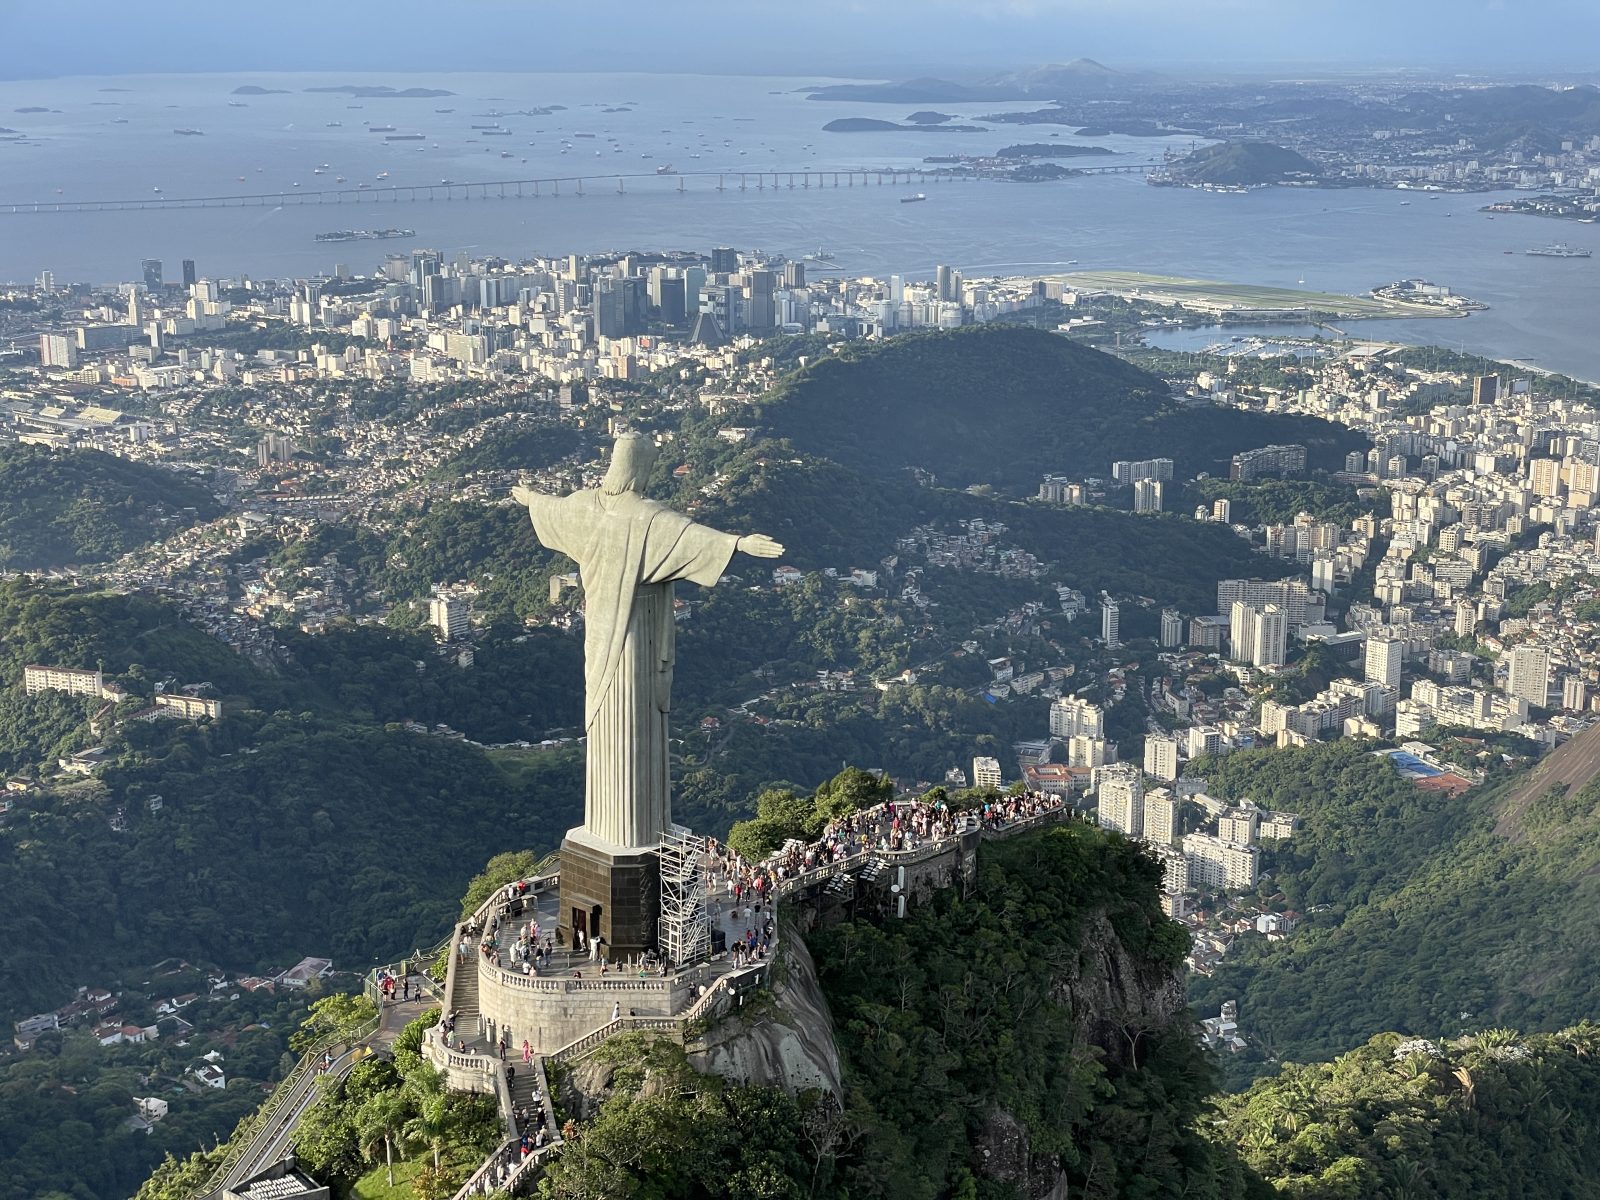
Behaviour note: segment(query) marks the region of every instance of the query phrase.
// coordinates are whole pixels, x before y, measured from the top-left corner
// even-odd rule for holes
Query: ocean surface
[[[1496,195],[1431,196],[1390,191],[1273,189],[1234,195],[1149,187],[1137,173],[1045,183],[928,183],[755,189],[755,173],[918,168],[925,155],[990,153],[1013,142],[1080,141],[1116,151],[1082,165],[1150,163],[1188,139],[1075,138],[1069,126],[991,125],[987,132],[823,133],[825,122],[850,115],[902,121],[918,106],[810,102],[799,89],[821,78],[612,74],[501,74],[406,76],[261,74],[103,77],[0,82],[0,126],[25,136],[0,135],[0,202],[234,195],[346,187],[589,176],[582,194],[485,200],[70,214],[0,214],[0,279],[28,280],[49,268],[59,281],[136,279],[143,258],[164,259],[169,279],[191,257],[202,275],[276,277],[375,268],[385,254],[422,244],[453,254],[519,256],[627,249],[754,248],[796,256],[825,247],[838,271],[928,277],[939,262],[973,275],[1109,268],[1356,294],[1399,278],[1427,278],[1491,306],[1464,320],[1347,322],[1351,336],[1434,343],[1600,380],[1600,259],[1541,259],[1523,251],[1557,240],[1600,252],[1600,226],[1478,211]],[[438,98],[361,98],[304,89],[348,84],[440,88],[455,94]],[[411,227],[414,239],[318,245],[318,231]],[[934,107],[969,124],[985,112],[1036,107],[1029,104]],[[370,124],[423,135],[423,141],[390,142]],[[285,90],[280,95],[233,95],[241,84]],[[473,124],[498,124],[512,135],[487,136]],[[561,105],[550,115],[517,115],[519,111]],[[927,202],[902,205],[901,197],[920,190]]]

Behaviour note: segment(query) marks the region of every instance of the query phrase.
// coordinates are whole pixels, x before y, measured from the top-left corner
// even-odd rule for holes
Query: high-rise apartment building
[[[1149,513],[1162,511],[1165,487],[1161,481],[1152,479],[1142,479],[1134,482],[1134,513]]]
[[[440,592],[430,602],[430,622],[437,632],[441,640],[448,642],[457,640],[467,635],[470,628],[470,611],[466,599]]]
[[[1217,583],[1217,613],[1226,617],[1231,615],[1233,603],[1243,601],[1253,608],[1260,608],[1269,603],[1276,604],[1285,611],[1291,629],[1324,620],[1326,599],[1300,579],[1273,580],[1253,579],[1223,579]]]
[[[1119,763],[1101,767],[1092,772],[1091,781],[1097,797],[1098,822],[1103,827],[1117,829],[1130,837],[1139,837],[1143,831],[1144,800],[1143,777],[1139,770],[1130,764]]]
[[[1488,405],[1493,405],[1496,401],[1499,388],[1499,378],[1495,375],[1475,377],[1472,387],[1472,402],[1473,406]]]
[[[1107,597],[1102,600],[1101,611],[1101,639],[1107,649],[1114,650],[1120,648],[1120,612],[1118,603],[1113,599]]]
[[[1164,781],[1170,782],[1178,779],[1179,767],[1178,741],[1175,736],[1151,734],[1146,737],[1144,747],[1144,773]]]
[[[1365,644],[1365,681],[1379,683],[1387,687],[1398,688],[1401,681],[1404,644],[1397,640],[1372,638]]]
[[[1189,870],[1189,881],[1195,888],[1212,891],[1249,889],[1256,885],[1259,875],[1259,851],[1257,847],[1231,843],[1207,834],[1192,833],[1184,836],[1182,844]]]
[[[79,365],[79,351],[75,340],[67,335],[46,333],[39,336],[39,352],[41,366],[48,368],[73,369]]]
[[[711,251],[710,269],[713,274],[731,275],[738,271],[738,255],[735,249],[727,247],[718,247]]]
[[[141,261],[142,276],[146,289],[151,292],[159,292],[163,286],[163,265],[160,259],[147,258]]]
[[[1548,651],[1540,647],[1529,645],[1520,645],[1513,648],[1510,654],[1510,665],[1506,690],[1508,695],[1525,700],[1530,706],[1545,707],[1548,702],[1549,678],[1550,671]]]
[[[1060,697],[1052,703],[1049,715],[1049,730],[1052,737],[1065,739],[1080,735],[1095,738],[1104,737],[1104,712],[1101,706],[1074,696]]]
[[[1181,616],[1176,609],[1168,608],[1162,610],[1160,628],[1160,645],[1164,648],[1180,647],[1184,640],[1184,624]]]
[[[181,260],[182,282],[185,289],[192,287],[197,282],[197,277],[195,260],[186,258]]]
[[[1157,788],[1147,792],[1143,798],[1142,837],[1146,842],[1160,846],[1171,846],[1176,838],[1178,802],[1169,789]]]

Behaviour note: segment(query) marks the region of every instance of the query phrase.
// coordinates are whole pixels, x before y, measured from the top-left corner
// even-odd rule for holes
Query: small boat
[[[151,190],[155,193],[159,193],[163,190],[158,186],[154,186]]]
[[[378,173],[376,177],[377,179],[381,180],[389,178],[389,171],[383,171]]]
[[[1403,200],[1400,202],[1400,206],[1409,206],[1412,202],[1409,200]]]
[[[910,196],[901,197],[900,202],[904,204],[925,201],[927,196],[920,192]]]
[[[337,182],[342,183],[346,181],[346,176],[338,175],[335,180]]]

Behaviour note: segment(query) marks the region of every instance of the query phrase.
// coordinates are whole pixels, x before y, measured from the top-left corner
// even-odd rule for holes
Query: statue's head
[[[644,491],[659,451],[651,438],[635,433],[625,433],[616,437],[611,461],[602,484],[602,493],[613,496],[628,491],[639,493]]]

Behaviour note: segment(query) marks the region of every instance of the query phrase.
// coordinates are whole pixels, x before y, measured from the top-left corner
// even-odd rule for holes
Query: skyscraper
[[[738,272],[738,257],[735,248],[720,247],[712,249],[711,256],[711,272],[715,274],[732,274]]]
[[[1497,399],[1499,379],[1495,374],[1475,377],[1472,388],[1472,402],[1473,406],[1484,405],[1493,405]]]
[[[1142,479],[1134,482],[1134,513],[1149,513],[1161,511],[1163,504],[1163,484],[1160,480]]]
[[[142,259],[141,268],[144,282],[147,290],[155,293],[163,288],[163,265],[160,259]]]
[[[183,287],[188,288],[193,286],[197,279],[195,260],[186,258],[181,263]]]
[[[1101,638],[1107,648],[1114,650],[1120,648],[1120,615],[1118,602],[1106,595],[1101,604],[1102,626]]]
[[[936,265],[935,284],[936,298],[941,301],[948,301],[954,298],[952,294],[952,275],[951,268],[946,265]]]
[[[748,273],[749,328],[756,331],[771,330],[775,324],[774,292],[776,276],[771,270],[753,270]]]

